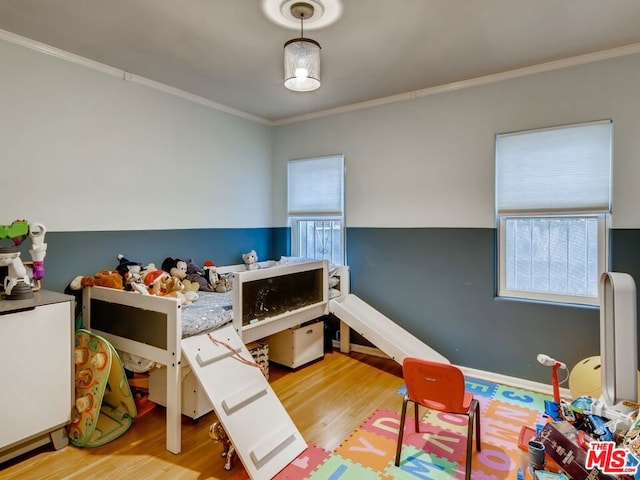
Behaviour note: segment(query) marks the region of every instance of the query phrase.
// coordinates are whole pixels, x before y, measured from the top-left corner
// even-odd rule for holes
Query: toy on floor
[[[585,358],[577,363],[570,372],[568,386],[573,398],[577,398],[583,396],[589,396],[595,398],[599,398],[602,393],[602,365],[601,358],[599,355]],[[638,394],[638,398],[640,398],[640,371],[637,372]]]
[[[137,418],[141,417],[153,409],[157,405],[149,400],[149,375],[146,373],[140,373],[132,372],[131,376],[129,376],[128,381],[135,402],[137,413]]]
[[[128,430],[137,414],[136,406],[121,362],[117,353],[111,344],[101,337],[81,329],[76,331],[74,356],[75,370],[75,405],[72,412],[72,421],[68,428],[69,439],[72,444],[81,447],[95,447],[103,445],[119,437]]]
[[[219,420],[210,425],[209,434],[210,438],[217,443],[222,443],[223,449],[221,456],[226,458],[224,469],[228,471],[232,469],[232,460],[235,453],[235,448]]]
[[[553,395],[553,399],[555,403],[560,404],[559,383],[557,370],[561,368],[566,370],[567,368],[565,364],[554,359],[544,354],[537,354],[537,361],[541,364],[545,366],[552,366],[552,379]]]

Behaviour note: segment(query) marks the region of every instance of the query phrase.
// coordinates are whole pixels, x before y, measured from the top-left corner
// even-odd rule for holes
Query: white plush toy
[[[254,270],[259,268],[258,263],[258,258],[257,254],[255,250],[251,250],[250,252],[243,254],[242,253],[242,258],[247,270]]]

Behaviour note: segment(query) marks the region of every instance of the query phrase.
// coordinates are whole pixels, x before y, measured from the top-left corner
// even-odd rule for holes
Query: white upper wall
[[[235,228],[271,226],[273,133],[271,127],[232,115],[7,42],[0,41],[0,106],[0,158],[3,200],[0,204],[0,225],[21,218],[42,222],[51,231],[122,230],[204,228]]]
[[[286,160],[344,153],[347,169],[345,189],[347,225],[353,227],[494,227],[494,138],[497,133],[610,118],[614,130],[613,221],[614,228],[640,228],[640,94],[640,53],[533,75],[274,127],[243,118],[8,42],[0,41],[0,103],[2,110],[0,132],[3,201],[0,205],[0,225],[19,218],[42,222],[52,231],[270,227],[286,225]]]
[[[610,118],[613,122],[613,227],[618,228],[639,228],[640,222],[640,54],[622,57],[494,83],[276,127],[274,171],[274,217],[277,225],[286,225],[286,160],[340,153],[344,154],[346,163],[345,194],[346,224],[351,227],[464,227],[495,228],[494,199],[494,141],[498,133]]]

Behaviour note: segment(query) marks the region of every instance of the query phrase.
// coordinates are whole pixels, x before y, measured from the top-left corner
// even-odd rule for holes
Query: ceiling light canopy
[[[313,18],[305,18],[305,28],[308,30],[314,30],[324,28],[330,26],[341,17],[343,9],[341,0],[304,0],[304,3],[311,5],[314,10]],[[292,15],[291,10],[292,5],[296,3],[300,3],[300,0],[262,0],[262,8],[266,17],[274,23],[283,27],[296,30],[299,28],[300,19]]]
[[[300,19],[300,26],[301,30],[300,37],[289,40],[284,45],[284,83],[285,87],[294,91],[305,92],[313,91],[320,87],[320,44],[316,41],[308,38],[304,38],[304,21],[312,18],[314,14],[314,7],[310,3],[302,2],[292,3],[290,8],[291,14],[294,18]]]

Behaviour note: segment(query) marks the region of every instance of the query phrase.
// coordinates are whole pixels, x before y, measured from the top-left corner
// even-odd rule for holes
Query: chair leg
[[[415,432],[418,433],[419,431],[419,405],[418,403],[414,403],[414,420]]]
[[[471,476],[472,458],[473,429],[474,425],[474,411],[472,407],[469,413],[468,424],[467,439],[467,443],[465,465],[465,480],[470,480]]]
[[[477,451],[481,451],[481,425],[480,416],[479,403],[476,399],[475,408],[476,412],[475,416],[476,424],[476,449]]]
[[[403,435],[406,417],[406,413],[407,405],[409,399],[408,395],[404,395],[402,408],[400,424],[399,428],[397,445],[395,462],[395,466],[399,466],[402,446]]]
[[[465,474],[465,480],[471,480],[472,455],[473,433],[475,426],[476,436],[476,447],[479,452],[481,448],[480,443],[480,427],[479,402],[475,398],[471,403],[468,416],[467,443],[466,457]]]

